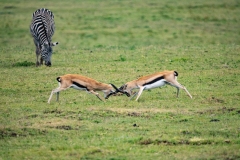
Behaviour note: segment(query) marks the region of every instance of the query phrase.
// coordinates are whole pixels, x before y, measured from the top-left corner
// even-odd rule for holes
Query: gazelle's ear
[[[127,85],[126,84],[122,85],[119,89],[120,90],[124,90],[125,89]]]
[[[55,43],[51,43],[51,46],[55,46],[58,45],[58,42],[53,42]]]

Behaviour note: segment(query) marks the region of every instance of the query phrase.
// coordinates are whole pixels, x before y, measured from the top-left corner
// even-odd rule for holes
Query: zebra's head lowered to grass
[[[53,42],[55,43],[46,43],[42,44],[41,49],[41,64],[43,60],[44,62],[45,60],[45,65],[50,67],[51,65],[51,59],[52,53],[53,49],[52,51],[52,46],[54,46],[58,44],[58,42]]]
[[[45,65],[47,66],[51,66],[52,65],[51,61],[52,51],[53,53],[52,46],[58,45],[58,42],[51,43],[51,39],[54,33],[55,29],[54,17],[53,13],[49,10],[44,8],[42,8],[35,11],[32,16],[32,21],[30,25],[30,31],[32,35],[36,49],[36,58],[37,58],[36,62],[36,66],[39,66],[43,64],[43,61],[45,61]],[[40,57],[40,61],[39,63],[39,59]]]

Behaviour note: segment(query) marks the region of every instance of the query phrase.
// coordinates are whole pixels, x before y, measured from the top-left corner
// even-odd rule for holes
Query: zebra
[[[32,15],[32,21],[30,25],[30,31],[32,35],[34,43],[36,47],[36,58],[37,58],[36,62],[36,66],[39,66],[43,64],[43,61],[45,61],[45,65],[50,67],[51,66],[52,46],[54,46],[58,44],[58,42],[51,43],[51,38],[53,35],[55,30],[54,17],[53,13],[49,10],[44,8],[43,8],[36,10]],[[39,60],[39,55],[40,57],[40,63]]]

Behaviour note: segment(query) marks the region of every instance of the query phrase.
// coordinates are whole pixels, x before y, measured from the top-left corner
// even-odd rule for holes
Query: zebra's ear
[[[55,43],[51,43],[51,46],[55,46],[58,45],[58,42],[53,42]]]

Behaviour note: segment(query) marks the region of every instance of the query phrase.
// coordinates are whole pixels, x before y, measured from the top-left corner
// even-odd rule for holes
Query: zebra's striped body
[[[53,35],[55,30],[54,17],[53,13],[49,10],[44,8],[42,8],[35,11],[32,16],[32,21],[30,27],[30,31],[33,37],[34,43],[36,47],[36,58],[37,56],[36,66],[42,65],[43,63],[43,61],[45,61],[45,65],[50,66],[51,66],[52,46],[54,46],[58,44],[58,42],[52,43],[51,42],[51,38]],[[39,60],[39,55],[40,57],[40,63]]]

